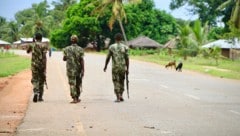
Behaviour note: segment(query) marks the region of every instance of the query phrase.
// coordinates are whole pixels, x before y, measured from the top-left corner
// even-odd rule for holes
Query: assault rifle
[[[44,75],[44,84],[46,85],[46,89],[48,89],[48,87],[46,79],[46,72]]]
[[[128,76],[128,72],[125,72],[126,78],[126,84],[127,90],[128,100],[129,98],[129,83]]]

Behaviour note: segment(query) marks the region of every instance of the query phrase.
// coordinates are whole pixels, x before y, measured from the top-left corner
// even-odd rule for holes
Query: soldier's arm
[[[32,52],[32,46],[30,44],[27,48],[27,51],[25,52],[29,53]]]
[[[80,62],[82,70],[81,74],[82,78],[84,76],[85,68],[84,61],[83,57],[81,57]]]
[[[104,72],[106,72],[107,66],[109,62],[112,55],[112,53],[109,49],[109,52],[106,58],[104,70]]]
[[[63,61],[66,61],[67,59],[66,54],[66,50],[64,48],[63,53]]]

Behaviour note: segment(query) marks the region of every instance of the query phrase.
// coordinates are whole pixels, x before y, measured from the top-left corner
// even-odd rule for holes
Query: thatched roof
[[[174,38],[168,41],[168,42],[164,44],[164,48],[168,48],[173,49],[171,48],[176,48],[177,42],[177,38]]]
[[[132,40],[128,41],[128,45],[134,48],[139,48],[137,47],[144,48],[158,48],[162,47],[162,45],[155,41],[145,36],[140,36]]]

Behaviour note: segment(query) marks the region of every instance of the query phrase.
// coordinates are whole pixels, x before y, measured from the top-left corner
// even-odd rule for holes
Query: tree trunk
[[[123,25],[122,26],[122,21],[119,19],[118,19],[121,30],[124,38],[125,44],[127,44],[127,39],[125,31]]]

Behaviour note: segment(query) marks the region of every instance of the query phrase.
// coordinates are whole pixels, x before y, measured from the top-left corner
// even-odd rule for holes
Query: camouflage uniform
[[[121,43],[114,43],[116,44],[112,44],[109,48],[109,52],[107,57],[112,57],[112,79],[114,86],[114,91],[116,95],[118,94],[122,95],[124,91],[124,84],[126,68],[126,63],[125,58],[127,58],[129,57],[128,52],[128,47],[125,45]]]
[[[44,92],[44,83],[46,79],[46,64],[47,60],[46,55],[48,48],[47,46],[40,42],[35,42],[34,44],[29,47],[30,48],[32,48],[29,50],[32,50],[32,59],[31,63],[32,77],[31,82],[33,85],[33,90],[34,94],[39,94],[41,98]]]
[[[82,76],[81,78],[82,67],[80,61],[81,57],[82,59],[84,55],[84,50],[79,46],[76,44],[72,44],[72,45],[65,48],[63,52],[65,58],[66,56],[67,60],[66,64],[67,70],[68,81],[70,86],[70,94],[73,99],[75,98],[79,98],[81,92],[80,91],[80,87],[82,83]]]

